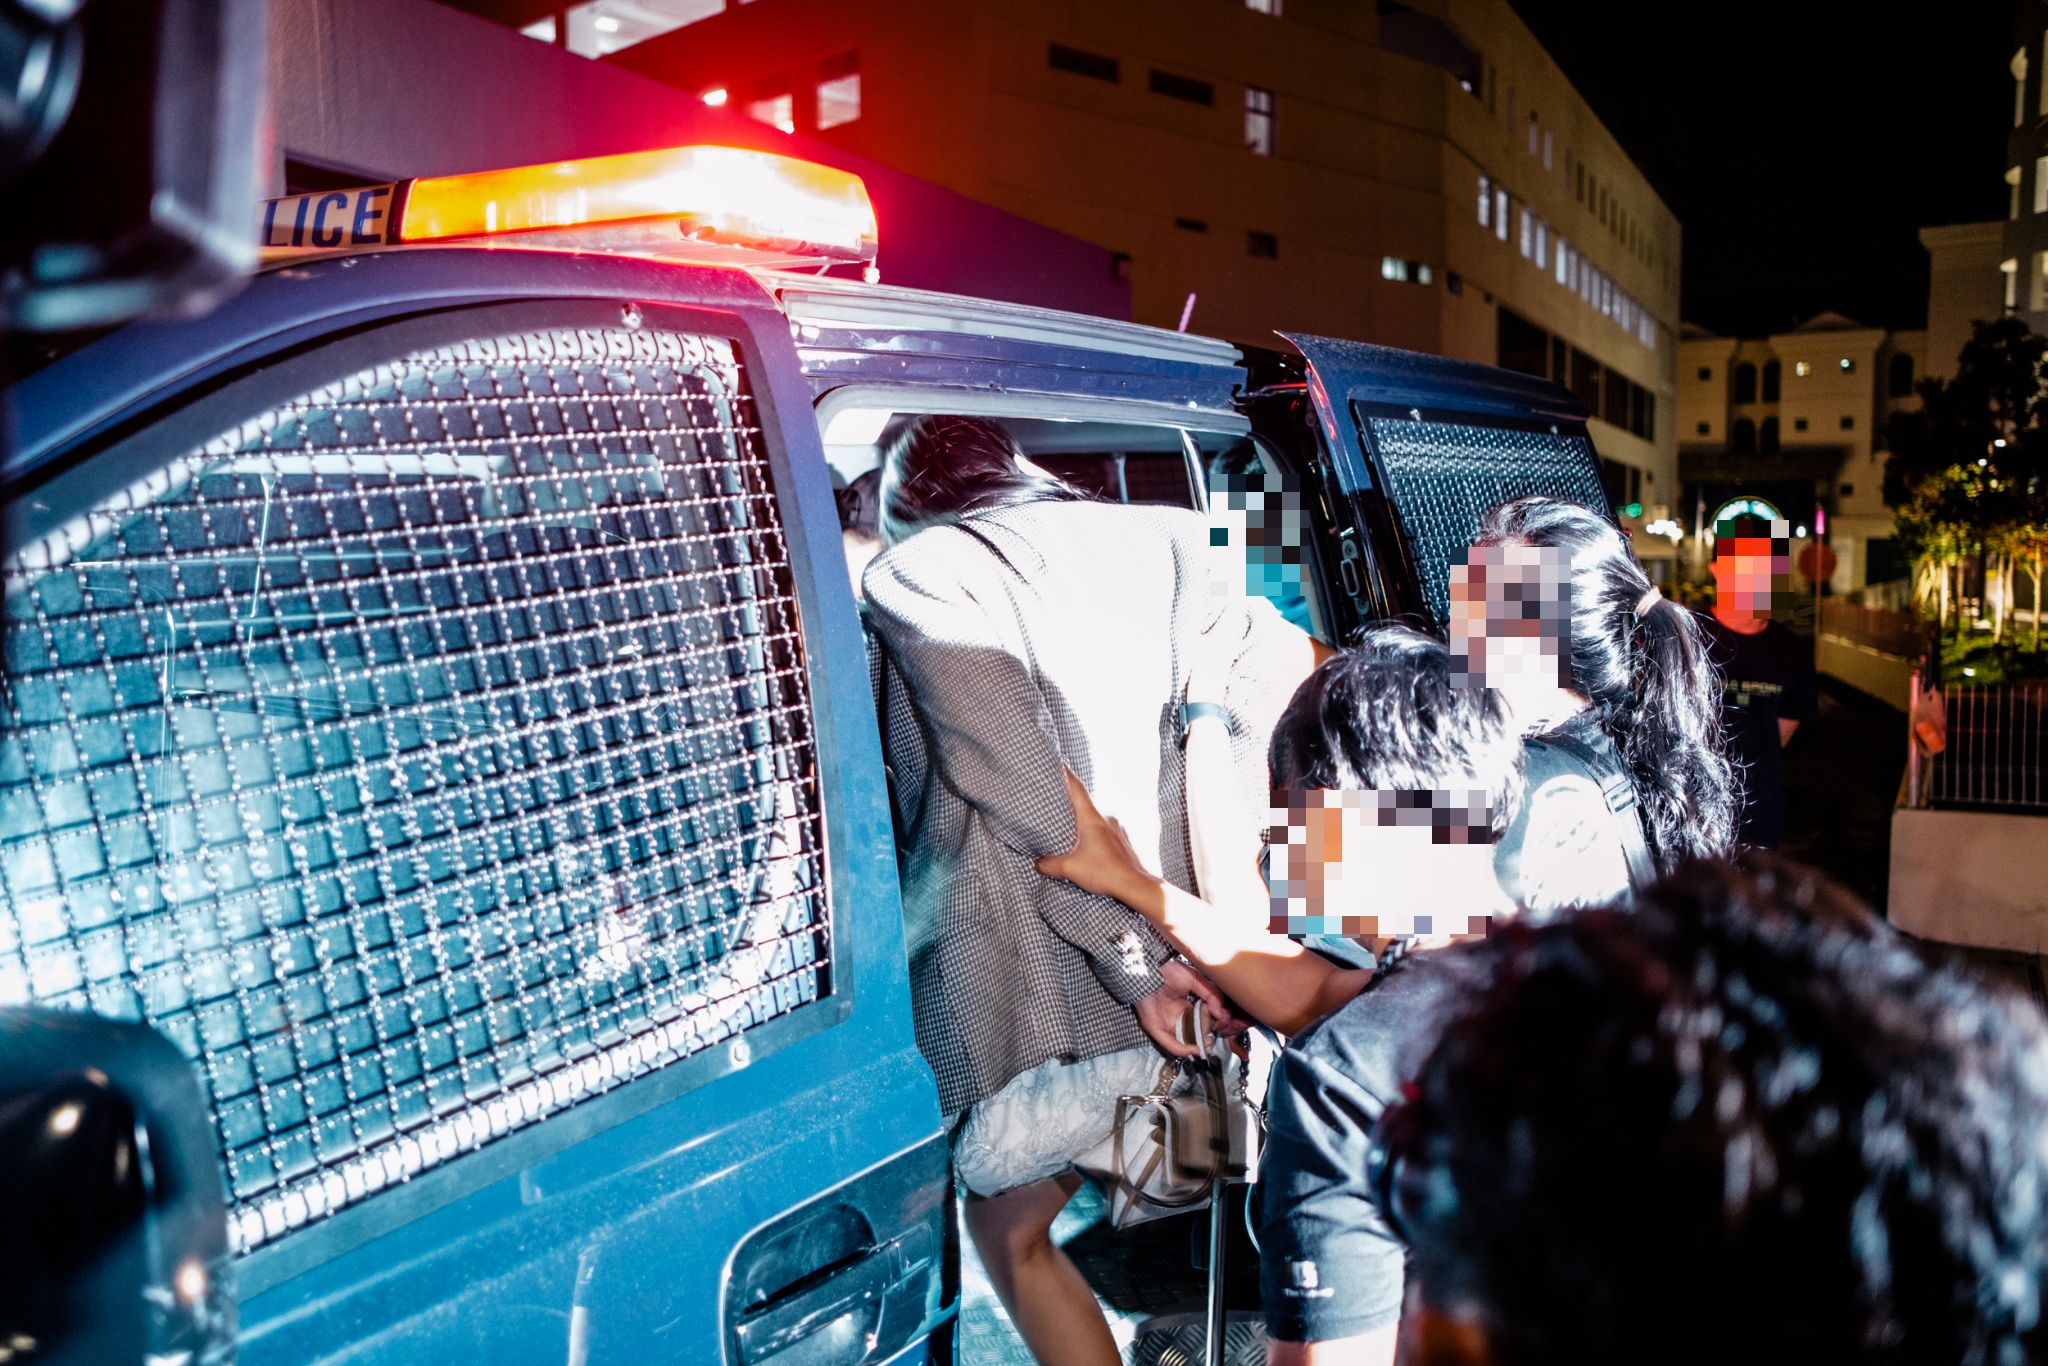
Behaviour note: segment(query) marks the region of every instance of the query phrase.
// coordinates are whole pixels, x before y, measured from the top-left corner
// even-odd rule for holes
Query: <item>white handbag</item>
[[[1202,1210],[1210,1204],[1217,1180],[1248,1182],[1256,1169],[1263,1126],[1263,1081],[1274,1045],[1256,1030],[1251,1036],[1253,1057],[1241,1058],[1220,1040],[1211,1040],[1202,1058],[1186,1061],[1166,1060],[1152,1093],[1119,1097],[1110,1134],[1074,1162],[1077,1168],[1101,1183],[1108,1202],[1110,1223],[1119,1229],[1169,1216]],[[1200,1005],[1183,1017],[1179,1033],[1184,1042],[1201,1038],[1205,1029]]]

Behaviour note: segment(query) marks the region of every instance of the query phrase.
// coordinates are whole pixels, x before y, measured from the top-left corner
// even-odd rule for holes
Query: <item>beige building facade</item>
[[[1759,497],[1779,508],[1803,539],[1824,541],[1836,555],[1830,590],[1845,593],[1902,576],[1906,570],[1896,551],[1894,520],[1882,497],[1885,422],[1893,412],[1921,403],[1913,388],[1927,367],[1929,332],[1887,332],[1826,312],[1787,332],[1763,338],[1735,339],[1690,329],[1679,347],[1678,415],[1682,481],[1692,495],[1681,521],[1692,540],[1689,564],[1702,573],[1707,539],[1716,511],[1734,498]]]
[[[611,50],[603,59],[1109,248],[1131,284],[1134,319],[1270,346],[1277,330],[1329,334],[1510,366],[1569,386],[1590,411],[1616,503],[1641,504],[1640,524],[1670,510],[1676,490],[1676,372],[1681,231],[1677,220],[1504,0],[1414,0],[1406,5],[1324,0],[1122,0],[1116,5],[1026,0],[713,0],[687,25]],[[884,278],[890,225],[882,222]]]

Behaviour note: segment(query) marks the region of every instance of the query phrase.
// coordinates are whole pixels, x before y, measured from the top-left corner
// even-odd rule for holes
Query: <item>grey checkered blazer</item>
[[[1167,879],[1192,887],[1176,719],[1186,668],[1198,641],[1211,659],[1230,659],[1239,761],[1264,806],[1266,742],[1297,667],[1299,635],[1264,599],[1248,599],[1228,557],[1210,552],[1208,522],[1190,510],[1048,501],[992,512],[921,532],[873,561],[863,579],[871,626],[884,644],[882,697],[885,747],[897,786],[913,1004],[918,1044],[936,1073],[944,1113],[954,1116],[1046,1059],[1083,1059],[1147,1042],[1129,1006],[1160,985],[1156,967],[1169,951],[1150,925],[1120,904],[1037,874],[1033,859],[1070,848],[1075,834],[1061,767],[1073,767],[1105,812],[1123,821],[1137,850]]]

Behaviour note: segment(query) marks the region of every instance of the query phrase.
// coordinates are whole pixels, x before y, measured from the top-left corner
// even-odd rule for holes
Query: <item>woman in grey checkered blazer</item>
[[[914,421],[887,454],[881,493],[884,551],[862,579],[871,621],[916,721],[885,726],[893,770],[917,789],[898,793],[915,1027],[955,1129],[955,1163],[970,1192],[966,1222],[997,1289],[1027,1342],[1041,1358],[1116,1361],[1116,1350],[1090,1291],[1048,1236],[1053,1218],[1079,1183],[1071,1162],[1109,1133],[1118,1095],[1151,1090],[1189,992],[1220,996],[1127,907],[1036,873],[1034,859],[1071,848],[1076,834],[1062,769],[1071,768],[1165,878],[1192,889],[1177,720],[1181,688],[1196,651],[1228,663],[1239,763],[1264,810],[1264,749],[1273,721],[1313,662],[1310,641],[1262,599],[1245,597],[1243,562],[1211,548],[1209,522],[1194,511],[1095,502],[1028,463],[1005,431],[982,418],[934,417]],[[917,742],[930,758],[900,752]]]

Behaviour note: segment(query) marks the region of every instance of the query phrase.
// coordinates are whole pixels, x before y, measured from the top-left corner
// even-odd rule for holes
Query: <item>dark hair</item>
[[[1269,749],[1269,774],[1275,788],[1358,790],[1445,790],[1476,778],[1488,784],[1496,828],[1507,824],[1520,795],[1521,749],[1496,692],[1462,681],[1448,648],[1438,639],[1400,624],[1381,624],[1366,628],[1353,646],[1323,663],[1299,687],[1274,727]]]
[[[1510,922],[1484,943],[1443,952],[1457,983],[1420,1068],[1375,1135],[1382,1200],[1405,1239],[1423,1305],[1474,1311],[1499,1366],[1632,1363],[2014,1363],[2040,1360],[2048,1279],[2048,1030],[2034,1006],[1918,949],[1822,877],[1765,854],[1738,863],[1693,862],[1635,895],[1634,912],[1582,911],[1542,925]]]
[[[893,546],[924,527],[953,522],[971,514],[1030,502],[1087,500],[1087,495],[1050,475],[1020,468],[1021,448],[1005,430],[992,421],[976,417],[936,415],[916,418],[905,427],[884,456],[880,495],[880,527],[884,543]]]
[[[1570,685],[1589,699],[1627,767],[1660,868],[1669,869],[1687,857],[1716,857],[1731,849],[1738,821],[1735,777],[1722,747],[1720,682],[1690,612],[1658,596],[1644,602],[1653,587],[1619,530],[1604,518],[1562,499],[1539,495],[1512,499],[1493,508],[1481,519],[1476,544],[1516,542],[1565,550],[1571,563]]]
[[[1732,547],[1724,551],[1724,544],[1734,538],[1760,539],[1765,538],[1789,540],[1788,536],[1776,529],[1779,524],[1754,513],[1743,513],[1725,519],[1714,527],[1715,544],[1713,553],[1716,560],[1726,553],[1732,553]]]
[[[879,538],[879,488],[882,471],[877,467],[861,474],[836,491],[835,495],[842,532]]]

